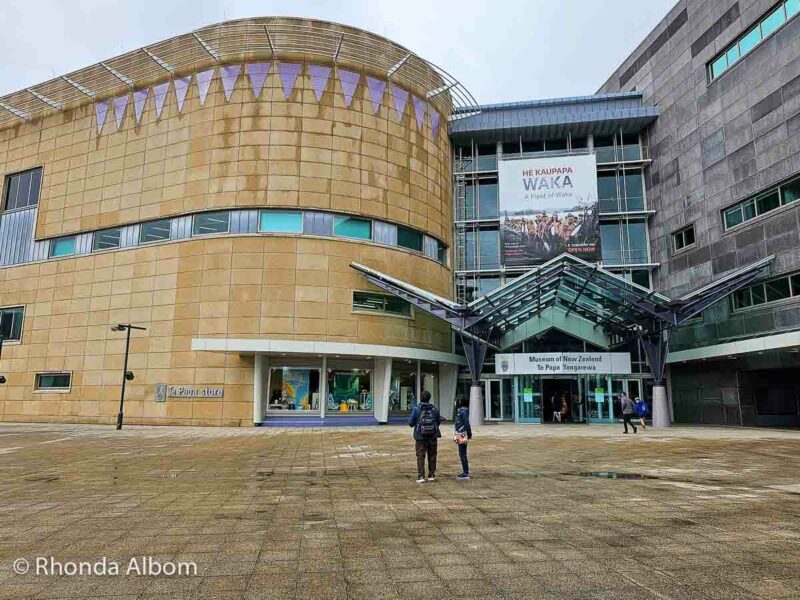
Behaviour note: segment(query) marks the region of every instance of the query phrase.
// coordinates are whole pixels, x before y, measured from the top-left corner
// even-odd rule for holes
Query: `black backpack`
[[[436,435],[436,430],[437,424],[435,416],[435,409],[431,404],[430,406],[422,408],[419,420],[419,431],[421,436],[426,437],[432,437]]]

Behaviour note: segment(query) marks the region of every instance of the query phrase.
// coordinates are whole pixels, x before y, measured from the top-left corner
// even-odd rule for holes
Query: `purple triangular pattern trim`
[[[149,92],[149,88],[133,91],[133,98],[135,114],[135,120],[137,125],[139,124],[143,111],[146,100]]]
[[[373,109],[373,112],[377,112],[380,107],[385,91],[386,82],[385,81],[367,76],[366,79],[369,93]]]
[[[214,73],[214,68],[208,70],[196,73],[195,76],[198,88],[200,104],[203,105],[206,99]]]
[[[405,109],[408,100],[409,92],[393,84],[391,85],[391,94],[392,92],[394,106],[398,120],[402,122]]]
[[[250,79],[252,92],[257,99],[260,95],[266,78],[269,72],[271,64],[269,63],[250,63],[246,65],[246,72]]]
[[[297,78],[302,67],[302,64],[296,63],[282,63],[278,62],[277,68],[284,94],[284,98],[288,99],[292,93]]]
[[[308,66],[308,72],[311,79],[312,87],[316,98],[318,102],[320,101],[325,89],[332,70],[330,67],[320,65],[310,64]]]
[[[155,86],[153,86],[154,101],[155,105],[156,118],[159,119],[165,102],[166,96],[168,92],[169,86],[169,81]]]
[[[230,102],[233,90],[234,90],[235,84],[241,71],[241,65],[228,65],[221,67],[221,77],[226,101]]]
[[[342,69],[338,69],[338,74],[341,87],[344,95],[346,106],[350,107],[360,79],[360,73]]]
[[[191,76],[187,76],[185,77],[174,80],[174,84],[176,96],[176,103],[178,112],[181,112],[184,104],[188,89],[190,84]]]
[[[433,107],[429,105],[429,113],[431,121],[431,126],[434,140],[436,139],[438,132],[440,118],[439,114]]]
[[[112,102],[113,103],[115,116],[116,128],[118,130],[122,122],[127,104],[128,104],[128,96],[126,93],[125,95],[114,98]]]
[[[411,96],[412,102],[414,108],[415,116],[416,121],[418,130],[421,130],[424,124],[426,104],[425,101],[419,98],[412,94]]]
[[[109,100],[103,100],[95,103],[96,120],[97,124],[97,130],[98,134],[100,134],[104,125],[109,107]]]

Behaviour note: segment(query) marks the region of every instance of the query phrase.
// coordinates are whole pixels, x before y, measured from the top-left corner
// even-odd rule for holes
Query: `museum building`
[[[452,75],[388,39],[347,26],[303,19],[261,18],[225,22],[166,40],[0,98],[0,162],[4,176],[0,226],[0,420],[114,422],[126,370],[125,422],[149,424],[256,425],[376,424],[403,420],[424,390],[449,417],[456,394],[469,396],[474,418],[523,422],[610,422],[619,417],[619,395],[643,396],[660,421],[798,425],[800,389],[791,376],[800,352],[800,226],[794,200],[800,196],[800,161],[793,135],[800,105],[794,98],[800,75],[799,0],[778,3],[680,0],[594,96],[480,105]],[[128,353],[120,325],[133,324]]]

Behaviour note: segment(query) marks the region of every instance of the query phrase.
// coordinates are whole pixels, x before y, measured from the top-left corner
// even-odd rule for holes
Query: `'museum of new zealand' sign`
[[[587,154],[529,159],[506,159],[499,162],[501,243],[503,264],[507,266],[526,266],[544,262],[565,252],[590,261],[599,260],[599,218],[597,198],[597,176],[595,155]]]
[[[630,353],[533,353],[529,354],[519,353],[517,354],[495,354],[496,373],[500,375],[529,374],[541,375],[560,374],[588,374],[623,375],[631,373]]]

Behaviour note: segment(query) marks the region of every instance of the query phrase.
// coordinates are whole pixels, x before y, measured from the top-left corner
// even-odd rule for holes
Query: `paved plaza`
[[[493,425],[480,428],[470,448],[474,479],[456,482],[457,454],[451,441],[441,440],[439,480],[416,485],[412,438],[407,427],[243,429],[129,427],[119,432],[102,426],[2,424],[0,432],[0,598],[218,598],[447,599],[451,598],[712,599],[800,598],[800,432],[703,428],[675,428],[623,436],[618,426],[539,426]],[[94,564],[104,558],[126,569],[134,557],[148,557],[160,564],[195,564],[197,575],[67,574],[69,562]],[[28,560],[28,574],[15,574],[12,565],[23,571],[17,559]],[[37,556],[50,561],[35,575]]]

